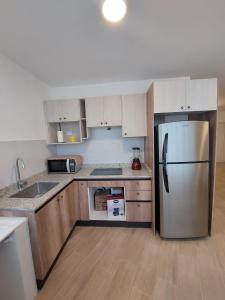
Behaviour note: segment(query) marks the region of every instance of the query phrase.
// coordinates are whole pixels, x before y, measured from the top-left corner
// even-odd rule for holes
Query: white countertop
[[[16,228],[20,226],[22,223],[27,222],[27,218],[15,217],[0,217],[0,242],[1,242],[6,238],[12,233],[16,230]]]

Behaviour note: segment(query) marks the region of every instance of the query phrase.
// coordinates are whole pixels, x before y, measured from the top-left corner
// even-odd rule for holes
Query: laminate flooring
[[[162,240],[157,236],[153,236],[150,229],[110,228],[84,227],[77,227],[74,231],[44,286],[37,296],[36,300],[142,300],[217,300],[225,300],[225,164],[218,164],[216,186],[216,199],[214,207],[213,232],[210,238],[200,240],[182,241],[168,241]]]

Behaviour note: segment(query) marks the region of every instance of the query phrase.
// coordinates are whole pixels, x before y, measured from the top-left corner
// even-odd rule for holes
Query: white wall
[[[0,54],[0,189],[15,182],[15,162],[17,157],[21,156],[24,160],[26,164],[26,169],[21,171],[22,178],[28,177],[45,170],[45,160],[50,154],[45,142],[46,136],[43,108],[43,101],[46,96],[48,87],[34,76],[4,56]]]
[[[109,130],[102,128],[95,128],[91,129],[90,133],[91,135],[90,139],[83,144],[71,145],[57,146],[57,153],[60,155],[79,154],[84,157],[84,163],[88,164],[109,163],[130,163],[133,154],[132,147],[140,147],[142,151],[142,162],[143,160],[144,138],[122,138],[122,128],[116,127]]]
[[[133,81],[114,83],[87,85],[78,86],[62,87],[50,88],[49,91],[48,98],[53,100],[56,99],[62,99],[79,98],[92,97],[101,96],[122,95],[140,93],[146,93],[151,84],[153,80],[151,79],[147,80]]]
[[[45,139],[46,135],[43,110],[43,100],[46,96],[48,87],[43,83],[28,72],[4,56],[0,54],[0,129],[0,141],[31,140],[36,140]]]

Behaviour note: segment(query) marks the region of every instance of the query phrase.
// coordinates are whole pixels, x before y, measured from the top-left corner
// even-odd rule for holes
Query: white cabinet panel
[[[187,103],[187,110],[192,111],[199,111],[216,110],[217,108],[217,79],[199,79],[197,80],[190,80],[190,84],[189,95]]]
[[[122,97],[122,133],[123,137],[132,137],[145,136],[147,135],[146,104],[146,95],[144,94],[139,94],[137,95],[127,95]]]
[[[120,96],[113,96],[111,97],[106,97],[103,99],[104,105],[104,126],[121,126],[122,124],[122,97]]]
[[[98,127],[103,126],[104,119],[103,112],[103,98],[99,97],[97,98],[89,98],[85,100],[86,109],[87,127]]]
[[[61,105],[60,101],[46,101],[45,104],[46,109],[46,113],[47,121],[50,122],[58,122],[62,121],[62,116]]]
[[[80,120],[80,100],[76,99],[72,99],[74,100],[63,100],[59,102],[61,102],[62,112],[63,121],[65,122],[69,122],[78,121]]]
[[[59,122],[68,122],[79,121],[80,117],[80,100],[78,99],[74,99],[72,100],[57,100],[47,101],[45,102],[46,112],[47,121],[50,123]]]
[[[187,87],[189,79],[190,78],[175,78],[171,79],[168,79],[156,81],[154,83],[154,113],[165,113],[183,111],[185,110],[187,91]]]

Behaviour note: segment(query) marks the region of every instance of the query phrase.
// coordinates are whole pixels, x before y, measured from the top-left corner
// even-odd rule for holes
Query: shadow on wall
[[[106,128],[94,128],[90,129],[90,136],[88,140],[82,144],[70,145],[62,145],[57,146],[57,155],[66,155],[79,154],[84,157],[84,163],[88,164],[109,163],[130,163],[132,158],[132,147],[140,147],[142,151],[142,162],[144,159],[144,152],[143,154],[144,146],[144,138],[122,138],[122,127],[113,127],[109,130]],[[54,146],[48,146],[51,148]]]

